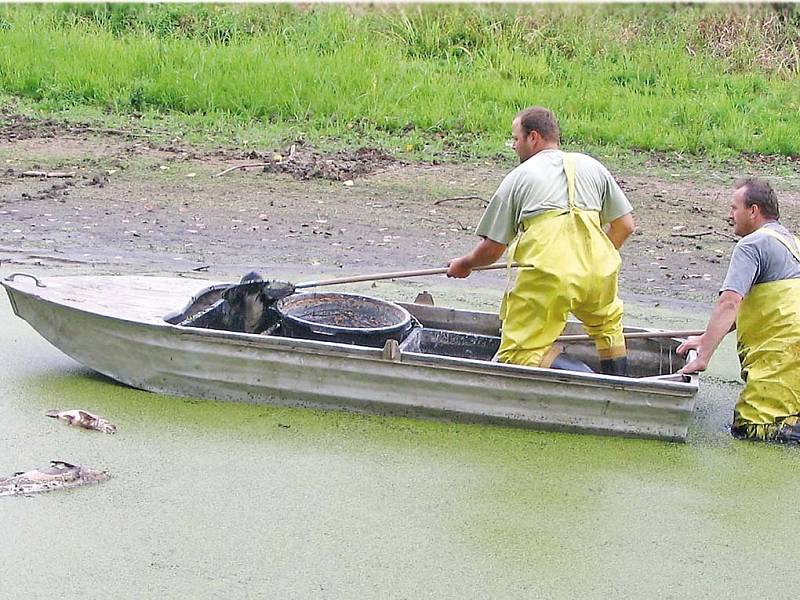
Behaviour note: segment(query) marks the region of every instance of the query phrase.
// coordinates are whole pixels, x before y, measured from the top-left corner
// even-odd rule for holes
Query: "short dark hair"
[[[745,178],[738,180],[735,184],[735,190],[745,188],[744,201],[747,208],[757,204],[764,218],[779,219],[779,209],[777,196],[770,184],[765,180],[757,178]]]
[[[527,136],[531,131],[537,131],[544,138],[549,141],[559,142],[560,134],[559,124],[553,112],[546,108],[538,106],[534,106],[522,110],[516,115],[515,119],[519,119],[522,128]]]

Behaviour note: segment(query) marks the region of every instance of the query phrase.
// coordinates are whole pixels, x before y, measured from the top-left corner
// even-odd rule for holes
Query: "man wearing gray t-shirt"
[[[757,179],[747,179],[737,183],[730,214],[736,235],[743,236],[734,249],[726,277],[704,335],[687,339],[678,349],[679,354],[697,348],[698,357],[683,368],[684,372],[690,373],[704,370],[717,347],[726,334],[735,327],[737,332],[737,347],[745,386],[736,404],[731,432],[737,437],[788,442],[800,442],[800,242],[780,224],[777,197],[768,182]]]

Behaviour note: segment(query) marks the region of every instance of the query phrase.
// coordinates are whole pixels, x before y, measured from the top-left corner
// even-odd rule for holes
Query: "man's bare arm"
[[[714,307],[704,334],[700,336],[690,337],[677,348],[678,354],[684,354],[692,349],[697,349],[698,357],[680,370],[685,373],[692,373],[705,370],[712,356],[726,334],[734,328],[735,322],[742,299],[742,296],[735,292],[727,290],[720,295]]]
[[[635,229],[635,225],[632,213],[629,213],[610,222],[607,227],[606,234],[617,249],[621,247],[628,237],[632,234]]]
[[[505,251],[507,246],[484,237],[481,242],[476,245],[471,252],[461,257],[451,260],[448,264],[449,269],[447,275],[448,277],[459,278],[463,278],[468,277],[474,268],[491,264],[497,261]]]

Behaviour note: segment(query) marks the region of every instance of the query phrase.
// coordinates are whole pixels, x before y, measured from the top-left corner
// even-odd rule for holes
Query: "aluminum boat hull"
[[[388,355],[381,349],[318,341],[186,327],[174,324],[197,298],[229,285],[176,277],[122,276],[72,276],[43,278],[41,288],[29,276],[3,281],[14,311],[55,347],[85,366],[129,386],[157,393],[230,401],[351,410],[388,415],[431,416],[462,421],[510,424],[540,429],[575,431],[675,440],[685,440],[699,385],[696,377],[629,378],[500,364],[491,362],[410,352]],[[424,325],[496,335],[499,322],[494,314],[403,303]],[[636,340],[629,350],[641,361],[657,361],[657,375],[670,374],[682,365],[674,354],[674,339],[665,347],[661,341]],[[567,332],[580,332],[572,323]]]

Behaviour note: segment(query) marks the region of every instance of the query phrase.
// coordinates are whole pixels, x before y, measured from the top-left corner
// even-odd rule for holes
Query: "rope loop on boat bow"
[[[46,285],[42,283],[38,278],[33,275],[27,273],[21,272],[16,272],[9,275],[5,278],[5,281],[14,281],[14,278],[18,276],[26,277],[30,277],[34,280],[37,287],[46,287]]]

